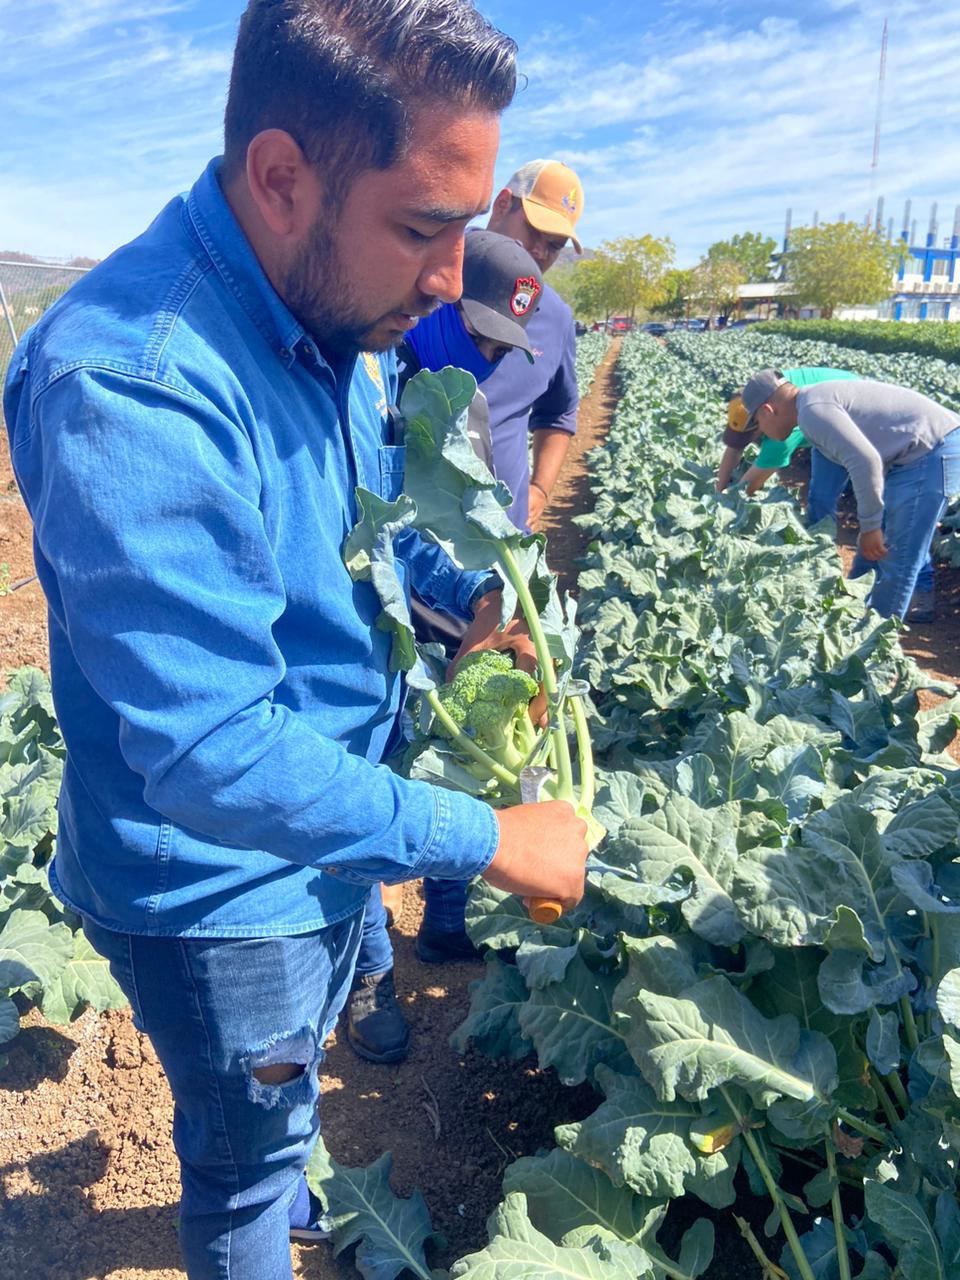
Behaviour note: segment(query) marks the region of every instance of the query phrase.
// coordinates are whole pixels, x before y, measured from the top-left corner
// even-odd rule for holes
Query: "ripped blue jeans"
[[[347,997],[361,932],[362,910],[339,924],[302,936],[242,939],[198,939],[138,936],[107,931],[84,919],[84,929],[93,947],[108,959],[114,975],[131,1002],[136,1025],[150,1037],[167,1077],[174,1097],[173,1137],[181,1167],[180,1243],[189,1280],[292,1280],[288,1215],[318,1131],[319,1068],[323,1044]],[[286,1084],[261,1084],[256,1072],[280,1064],[291,1064],[298,1074]]]

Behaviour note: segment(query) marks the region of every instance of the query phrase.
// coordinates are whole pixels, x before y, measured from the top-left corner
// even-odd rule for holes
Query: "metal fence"
[[[20,338],[39,318],[45,310],[89,269],[42,263],[20,263],[0,260],[0,386],[2,386],[13,350]]]

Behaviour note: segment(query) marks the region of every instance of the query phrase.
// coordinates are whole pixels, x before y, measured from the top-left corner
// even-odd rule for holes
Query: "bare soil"
[[[39,1280],[182,1280],[175,1230],[178,1172],[170,1136],[171,1098],[152,1048],[123,1011],[99,1017],[89,1012],[68,1028],[50,1027],[32,1010],[0,1076],[0,1276]],[[421,1187],[436,1225],[449,1243],[432,1261],[441,1265],[486,1243],[485,1219],[499,1198],[501,1171],[516,1157],[551,1145],[554,1124],[583,1117],[597,1104],[589,1087],[571,1091],[530,1063],[497,1064],[476,1053],[456,1054],[447,1039],[467,1012],[470,982],[481,975],[477,963],[424,966],[414,957],[413,941],[422,913],[419,885],[407,885],[394,929],[397,990],[413,1028],[409,1060],[396,1067],[373,1066],[357,1059],[345,1042],[333,1038],[322,1072],[324,1137],[335,1158],[348,1165],[367,1165],[385,1150],[394,1152],[394,1188],[401,1196]],[[569,517],[590,507],[583,454],[604,438],[616,397],[614,343],[582,408],[579,431],[544,523],[564,585],[572,586],[585,541]],[[25,663],[48,667],[43,600],[36,582],[0,596],[0,672]],[[0,565],[6,564],[0,588],[33,575],[30,522],[17,494],[4,444],[0,441]],[[960,602],[960,573],[942,573],[943,620],[908,637],[918,660],[955,680],[960,674],[956,625]],[[357,1275],[349,1258],[337,1262],[323,1245],[293,1247],[297,1280],[341,1280]],[[756,1262],[738,1236],[726,1234],[710,1275],[713,1280],[757,1274]],[[665,1232],[668,1245],[683,1225],[684,1205]],[[747,1217],[762,1222],[767,1207],[738,1204]]]

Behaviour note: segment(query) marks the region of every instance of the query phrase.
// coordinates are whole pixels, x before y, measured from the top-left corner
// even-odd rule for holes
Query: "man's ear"
[[[284,130],[270,129],[257,134],[248,145],[245,175],[250,197],[267,227],[275,236],[300,238],[315,223],[322,196],[320,179],[295,139]]]
[[[510,211],[514,197],[512,192],[508,188],[504,188],[498,194],[495,199],[491,208],[491,214],[500,217],[504,217]]]

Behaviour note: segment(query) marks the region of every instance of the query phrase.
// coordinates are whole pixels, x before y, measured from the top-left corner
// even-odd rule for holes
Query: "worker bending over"
[[[786,442],[797,426],[815,449],[847,471],[854,490],[860,527],[859,545],[851,575],[856,578],[874,567],[877,576],[867,602],[881,615],[905,618],[935,530],[950,497],[960,492],[960,416],[918,392],[870,380],[833,380],[800,387],[777,369],[766,368],[750,379],[742,391],[747,431],[759,430],[767,439]]]

